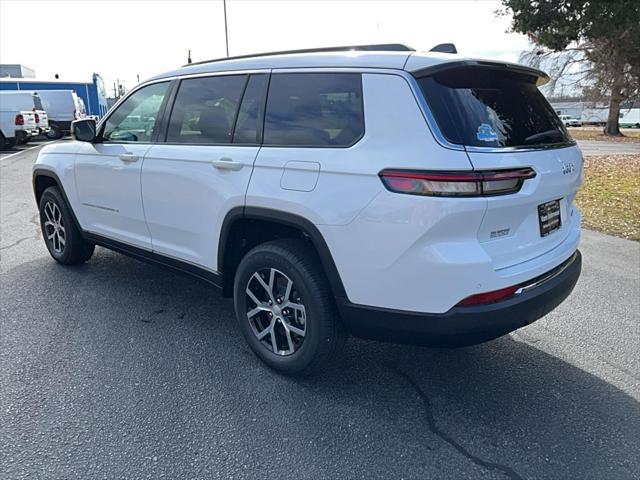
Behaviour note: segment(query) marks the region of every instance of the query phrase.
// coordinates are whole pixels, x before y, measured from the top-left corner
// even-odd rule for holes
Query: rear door
[[[140,177],[144,155],[149,149],[157,134],[158,117],[168,93],[169,81],[148,85],[139,89],[124,100],[106,120],[102,127],[103,142],[99,143],[77,142],[78,148],[75,167],[76,188],[80,204],[79,216],[85,230],[124,242],[145,249],[151,250],[151,238],[145,222],[141,196]]]
[[[562,122],[537,88],[535,76],[520,72],[480,67],[460,67],[419,79],[419,83],[442,132],[451,143],[464,145],[474,170],[491,171],[531,167],[536,173],[535,178],[526,180],[518,193],[487,197],[487,208],[477,237],[493,260],[494,268],[500,269],[530,260],[551,250],[561,244],[578,226],[579,216],[572,204],[582,180],[582,156],[567,132]]]
[[[244,205],[246,191],[260,143],[262,116],[267,79],[267,73],[247,75],[223,75],[181,79],[171,108],[164,141],[154,146],[147,152],[142,171],[142,192],[147,223],[155,252],[195,264],[213,271],[218,270],[217,253],[221,226],[226,212],[235,207]]]

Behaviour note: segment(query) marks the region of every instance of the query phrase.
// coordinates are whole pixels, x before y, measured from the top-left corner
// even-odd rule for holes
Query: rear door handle
[[[218,169],[225,169],[230,170],[237,171],[243,168],[244,164],[242,162],[234,161],[230,158],[224,157],[217,160],[212,160],[211,162],[214,167]]]
[[[139,157],[139,156],[128,152],[123,154],[119,155],[120,160],[126,162],[134,162],[138,161]]]

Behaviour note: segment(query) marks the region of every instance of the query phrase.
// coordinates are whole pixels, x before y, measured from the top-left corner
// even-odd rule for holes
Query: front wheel
[[[333,360],[341,349],[346,339],[328,283],[314,252],[306,242],[299,240],[278,240],[257,246],[242,259],[236,273],[234,285],[234,301],[237,320],[245,338],[256,355],[270,367],[284,374],[302,376],[318,372]]]
[[[40,222],[44,241],[51,256],[58,262],[65,265],[79,264],[88,260],[93,254],[95,246],[84,239],[81,234],[62,195],[57,187],[49,187],[43,193],[39,202]]]

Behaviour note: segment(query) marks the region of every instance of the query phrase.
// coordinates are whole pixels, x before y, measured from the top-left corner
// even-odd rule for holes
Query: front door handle
[[[230,158],[224,157],[217,160],[212,160],[212,164],[215,168],[220,169],[225,169],[230,170],[237,171],[243,168],[244,164],[242,162],[234,161]]]
[[[125,162],[134,162],[138,161],[139,157],[138,155],[135,155],[129,152],[126,152],[126,153],[119,155],[120,160],[124,161]]]

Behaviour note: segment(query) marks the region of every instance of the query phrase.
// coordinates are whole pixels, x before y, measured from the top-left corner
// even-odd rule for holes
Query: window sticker
[[[476,136],[479,141],[490,142],[497,141],[498,138],[496,133],[489,124],[483,123],[478,127]]]

